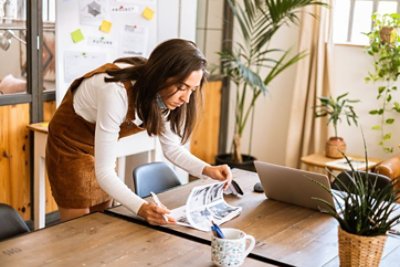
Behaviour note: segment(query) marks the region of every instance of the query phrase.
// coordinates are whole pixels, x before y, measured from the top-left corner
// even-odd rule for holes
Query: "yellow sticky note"
[[[112,25],[113,24],[109,21],[105,20],[103,20],[100,26],[100,31],[107,33],[109,33],[111,29]]]
[[[149,7],[147,7],[143,10],[142,15],[143,17],[148,20],[152,20],[154,15],[154,11]]]
[[[72,32],[71,33],[71,37],[74,43],[77,43],[83,40],[84,40],[84,36],[81,30],[79,29],[76,30]]]

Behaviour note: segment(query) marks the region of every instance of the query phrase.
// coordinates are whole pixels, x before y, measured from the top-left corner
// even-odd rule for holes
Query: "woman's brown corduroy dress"
[[[74,81],[67,92],[60,106],[56,111],[49,125],[49,132],[46,150],[46,167],[53,195],[56,202],[60,207],[73,209],[88,208],[104,202],[111,198],[98,185],[95,175],[94,156],[94,147],[95,123],[90,123],[75,113],[73,106],[73,96],[75,91],[84,79],[91,77],[96,74],[104,73],[109,69],[119,69],[115,64],[106,64]],[[128,103],[129,107],[125,122],[120,127],[119,138],[137,133],[145,129],[139,127],[132,123],[135,115],[135,109],[132,102],[132,86],[130,82],[124,83],[128,96]]]

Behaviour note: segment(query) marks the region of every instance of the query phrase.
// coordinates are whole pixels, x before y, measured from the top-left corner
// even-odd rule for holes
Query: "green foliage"
[[[322,199],[314,198],[322,202],[327,209],[327,213],[336,219],[342,229],[349,233],[365,236],[373,236],[387,234],[385,233],[400,222],[400,215],[397,211],[399,207],[395,204],[400,198],[399,190],[395,189],[395,185],[400,181],[392,179],[392,182],[379,190],[376,183],[376,179],[373,174],[369,174],[369,178],[375,179],[371,182],[367,182],[363,179],[360,171],[355,170],[351,162],[346,155],[344,155],[351,170],[348,175],[351,184],[346,184],[342,182],[332,173],[331,174],[338,180],[338,189],[346,194],[333,194],[331,190],[322,184],[314,180],[311,180],[318,184],[332,195],[336,203],[342,212],[338,213],[336,208],[331,204]],[[364,137],[365,160],[367,163],[367,152]],[[368,176],[368,169],[365,174]]]
[[[356,126],[358,117],[355,112],[354,108],[351,104],[359,102],[359,100],[353,100],[346,98],[348,93],[340,95],[335,99],[331,96],[327,97],[323,96],[318,98],[320,102],[320,105],[315,106],[315,115],[318,119],[318,117],[323,117],[328,116],[328,124],[332,122],[334,129],[335,133],[335,137],[338,137],[337,130],[337,124],[341,121],[341,117],[345,117],[349,126],[353,122]]]
[[[373,126],[372,129],[380,131],[381,139],[379,143],[385,152],[393,152],[393,147],[387,144],[391,139],[391,135],[388,131],[387,127],[395,124],[395,118],[387,116],[394,113],[400,113],[400,106],[399,102],[395,101],[392,94],[397,91],[397,87],[392,84],[398,80],[400,73],[400,36],[397,34],[400,27],[400,14],[394,13],[392,14],[386,14],[382,15],[376,14],[372,15],[373,29],[368,35],[370,41],[367,53],[374,57],[374,71],[369,73],[369,75],[364,79],[368,82],[383,82],[385,86],[379,86],[377,90],[377,98],[379,101],[379,108],[373,109],[369,113],[380,118],[380,127]]]
[[[231,81],[235,83],[237,90],[235,108],[235,116],[234,139],[232,143],[234,159],[237,162],[241,162],[241,151],[240,142],[243,132],[254,109],[256,101],[260,95],[267,93],[270,82],[286,69],[305,57],[306,53],[302,52],[292,55],[291,51],[287,51],[276,48],[270,48],[269,45],[272,38],[279,29],[284,25],[298,24],[301,8],[311,5],[325,5],[322,1],[310,0],[243,0],[243,5],[238,4],[236,0],[228,0],[231,9],[242,41],[235,42],[231,51],[224,51],[220,53],[222,75],[229,77]],[[269,68],[268,74],[262,77],[259,70]],[[251,101],[246,101],[249,97]]]

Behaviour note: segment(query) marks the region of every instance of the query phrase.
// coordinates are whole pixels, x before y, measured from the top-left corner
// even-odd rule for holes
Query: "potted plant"
[[[328,116],[328,124],[331,123],[333,124],[334,132],[334,136],[329,138],[326,144],[326,148],[325,152],[327,157],[334,158],[342,158],[346,150],[346,144],[342,137],[338,136],[337,126],[340,121],[342,117],[345,117],[349,126],[352,122],[357,126],[357,116],[352,105],[354,103],[359,102],[359,100],[352,100],[347,98],[348,92],[338,96],[336,99],[331,96],[327,97],[323,96],[318,98],[321,103],[315,107],[315,114],[316,118]]]
[[[378,266],[381,258],[388,231],[393,227],[399,223],[400,215],[396,206],[396,202],[400,199],[399,190],[395,189],[395,184],[399,181],[395,180],[381,188],[377,187],[377,178],[373,173],[368,174],[368,165],[365,172],[355,169],[348,158],[344,155],[351,172],[346,172],[348,183],[342,182],[338,177],[331,173],[337,180],[337,188],[345,193],[333,194],[331,189],[315,181],[333,196],[334,200],[338,207],[336,207],[322,199],[315,198],[327,207],[326,212],[331,216],[335,218],[339,224],[338,229],[338,239],[340,266],[361,266],[365,267],[370,266]],[[363,137],[365,152],[365,162],[368,162],[365,141]],[[369,179],[376,177],[374,180],[363,179],[362,175],[366,175]]]
[[[236,90],[236,101],[234,109],[234,131],[232,143],[232,153],[220,155],[216,158],[217,163],[227,163],[232,166],[239,167],[239,169],[244,157],[250,158],[250,165],[254,167],[252,163],[253,158],[249,155],[243,155],[241,145],[242,135],[254,110],[256,102],[260,95],[265,95],[270,84],[280,73],[297,62],[305,56],[305,52],[294,53],[277,48],[271,48],[270,43],[276,32],[284,25],[298,24],[299,20],[299,14],[302,8],[311,5],[327,5],[321,1],[311,0],[260,0],[256,1],[252,0],[243,0],[243,5],[238,4],[236,0],[228,0],[228,2],[233,14],[234,22],[238,27],[236,32],[240,34],[239,41],[232,44],[232,49],[228,51],[224,51],[219,53],[221,61],[221,74],[229,79],[235,84]],[[269,69],[268,73],[263,76],[261,72],[265,73],[265,68]]]
[[[372,129],[380,132],[380,138],[379,145],[387,152],[392,153],[395,148],[388,142],[392,139],[392,134],[389,129],[395,122],[394,114],[400,113],[400,104],[394,94],[397,89],[396,83],[400,74],[400,37],[397,32],[400,28],[400,14],[395,13],[391,14],[386,14],[382,15],[376,14],[372,15],[373,29],[367,35],[369,39],[368,54],[374,57],[373,67],[374,65],[374,71],[369,73],[365,80],[368,82],[380,82],[381,84],[377,89],[377,98],[379,102],[379,107],[370,110],[370,114],[379,117],[379,123],[373,126]]]

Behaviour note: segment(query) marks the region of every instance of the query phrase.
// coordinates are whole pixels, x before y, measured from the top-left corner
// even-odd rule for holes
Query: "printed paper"
[[[123,32],[121,35],[120,46],[120,52],[121,56],[145,56],[147,51],[146,52],[148,40],[148,28],[146,27],[135,25],[125,25]]]
[[[82,76],[86,73],[100,66],[106,62],[106,53],[92,52],[66,51],[64,51],[64,81],[68,83]]]
[[[218,225],[230,220],[239,215],[240,215],[242,208],[229,205],[223,198],[223,189],[224,183],[219,182],[207,185],[195,187],[192,189],[185,206],[180,207],[171,211],[170,215],[176,219],[178,224],[204,231],[211,231],[211,220]]]
[[[106,17],[106,9],[107,1],[105,0],[80,0],[79,3],[79,9],[80,23],[83,25],[87,25],[96,26],[100,24]]]

